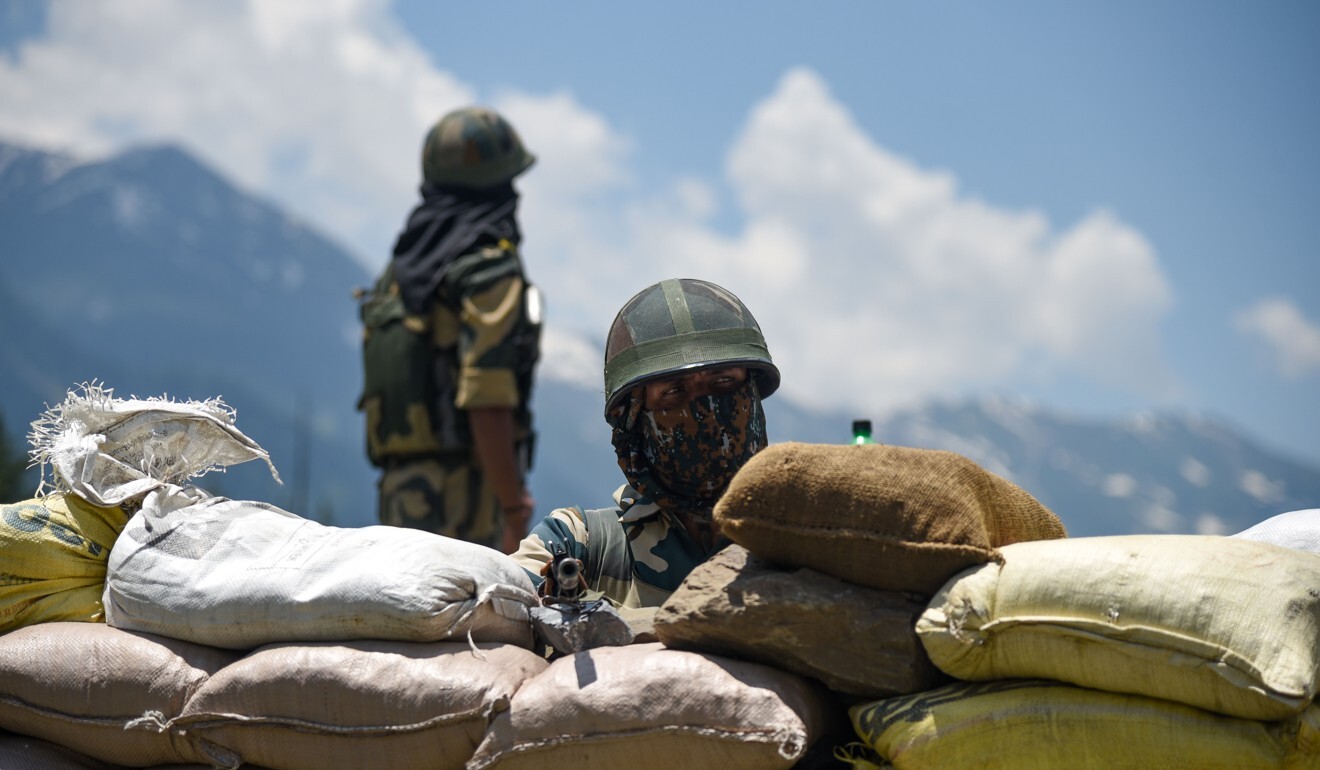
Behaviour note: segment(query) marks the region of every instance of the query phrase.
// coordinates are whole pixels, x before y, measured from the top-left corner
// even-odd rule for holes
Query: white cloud
[[[639,207],[630,253],[643,278],[661,277],[647,267],[663,263],[668,274],[694,273],[733,288],[758,316],[785,374],[785,392],[810,403],[883,410],[917,398],[1008,385],[1032,372],[1072,372],[1153,395],[1169,395],[1174,380],[1163,360],[1157,325],[1171,303],[1170,292],[1153,250],[1141,235],[1107,212],[1097,212],[1067,231],[1055,232],[1041,213],[1004,210],[960,194],[952,174],[924,169],[880,146],[859,127],[818,76],[807,70],[794,70],[753,112],[729,152],[727,174],[747,220],[740,234],[723,238],[698,218],[684,218],[671,203],[655,202]]]
[[[1219,517],[1210,513],[1204,513],[1197,518],[1195,526],[1196,533],[1201,535],[1220,536],[1224,536],[1229,534],[1228,524]]]
[[[1106,476],[1102,484],[1101,492],[1109,497],[1124,498],[1131,496],[1137,487],[1136,480],[1130,475],[1123,473],[1117,473]]]
[[[1204,487],[1208,485],[1211,479],[1211,474],[1210,470],[1206,465],[1191,457],[1185,457],[1181,462],[1179,468],[1180,475],[1189,483],[1198,487]]]
[[[1179,532],[1183,525],[1183,517],[1176,511],[1166,506],[1155,503],[1151,503],[1143,508],[1138,514],[1139,519],[1149,530],[1159,533]]]
[[[309,220],[326,225],[378,265],[415,194],[421,138],[427,125],[447,110],[474,99],[472,89],[433,66],[426,52],[395,26],[380,1],[203,3],[154,2],[110,3],[54,1],[49,8],[47,35],[24,43],[10,60],[0,60],[0,135],[44,147],[66,147],[82,153],[105,153],[131,142],[177,140],[246,187],[275,198]]]
[[[603,352],[577,335],[565,333],[556,327],[546,327],[542,337],[539,375],[553,380],[571,383],[583,388],[603,392],[603,377],[601,371],[603,360]]]
[[[1300,378],[1314,370],[1320,370],[1320,325],[1304,316],[1292,302],[1282,298],[1266,298],[1236,314],[1233,321],[1238,331],[1260,342],[1272,357],[1279,374],[1290,379]]]
[[[735,199],[721,202],[709,169],[675,168],[668,188],[642,188],[631,172],[634,143],[603,115],[568,92],[483,94],[446,71],[395,22],[384,0],[270,3],[53,2],[47,32],[0,63],[0,137],[106,153],[132,142],[178,140],[248,188],[257,190],[352,245],[369,268],[381,264],[416,194],[420,142],[427,126],[448,108],[485,100],[509,116],[539,161],[520,181],[525,248],[532,276],[546,291],[548,329],[579,331],[599,340],[620,304],[646,284],[675,275],[707,278],[734,290],[755,312],[785,373],[784,392],[808,404],[880,412],[931,396],[1002,388],[1024,378],[1076,374],[1147,393],[1168,394],[1173,379],[1162,362],[1157,325],[1172,300],[1154,251],[1141,235],[1111,213],[1098,212],[1060,231],[1041,212],[1006,210],[962,194],[954,174],[921,167],[878,144],[809,69],[793,70],[755,107],[728,149],[725,176]],[[735,231],[713,226],[712,217],[732,204],[743,218]]]
[[[1242,472],[1239,481],[1239,488],[1244,492],[1261,503],[1269,504],[1278,502],[1286,498],[1286,483],[1282,480],[1272,480],[1263,473],[1256,470],[1247,470]]]

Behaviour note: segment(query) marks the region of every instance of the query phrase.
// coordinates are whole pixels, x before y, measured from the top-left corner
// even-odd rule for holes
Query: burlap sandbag
[[[666,649],[657,642],[623,647],[603,647],[560,658],[515,694],[510,710],[497,716],[466,770],[541,770],[552,767],[579,770],[672,770],[676,768],[718,768],[722,770],[773,770],[792,767],[822,733],[831,712],[827,695],[808,679],[758,664],[709,655]]]
[[[873,698],[929,690],[947,680],[929,661],[913,627],[927,603],[913,595],[858,586],[808,569],[780,570],[749,554],[744,548],[733,544],[693,570],[655,614],[655,632],[666,647],[715,653],[764,663],[818,679],[834,692]]]
[[[1130,535],[1006,545],[1003,563],[972,568],[954,578],[934,597],[916,629],[934,664],[958,679],[982,681],[1006,678],[1046,678],[1098,689],[1162,698],[1247,719],[1281,719],[1304,709],[1320,688],[1320,556],[1271,544],[1218,536],[1172,535]]]
[[[1017,542],[1066,537],[1060,520],[1024,490],[952,452],[879,445],[819,445],[788,442],[771,446],[754,456],[738,473],[715,508],[715,518],[725,535],[757,556],[786,566],[807,567],[863,586],[931,595],[952,575],[969,566],[999,559],[997,547]]]
[[[958,683],[924,693],[853,706],[850,713],[858,735],[898,770],[943,770],[947,768],[976,768],[984,770],[1148,770],[1155,768],[1194,768],[1198,770],[1314,770],[1320,767],[1320,707],[1314,706],[1286,721],[1264,722],[1228,717],[1163,700],[1105,692],[1038,680],[1007,680],[983,683]]]
[[[192,696],[177,718],[155,725],[162,732],[185,735],[196,745],[196,753],[218,766],[264,765],[285,770],[322,770],[330,767],[387,769],[427,768],[457,770],[472,756],[494,714],[506,709],[516,689],[548,665],[542,657],[517,646],[483,643],[475,650],[464,642],[421,643],[362,641],[347,643],[278,644],[262,647],[216,673]]]
[[[102,601],[109,552],[128,520],[128,514],[118,506],[106,507],[93,505],[73,494],[53,493],[44,497],[0,507],[0,613],[0,633],[33,624],[57,621],[79,621],[96,622],[104,620]]]
[[[216,671],[236,658],[232,653],[161,637],[127,632],[94,623],[58,622],[25,627],[0,637],[0,728],[54,742],[96,759],[120,765],[144,767],[167,763],[199,761],[186,744],[169,734],[125,728],[146,715],[158,715],[167,719],[180,713],[189,697]]]

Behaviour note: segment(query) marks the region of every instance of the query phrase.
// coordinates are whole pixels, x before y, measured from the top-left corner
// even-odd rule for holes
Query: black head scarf
[[[425,184],[421,188],[423,200],[411,213],[404,229],[398,237],[393,252],[393,271],[408,313],[421,314],[429,308],[435,292],[455,258],[477,247],[496,244],[503,239],[518,245],[521,236],[516,219],[518,196],[510,182],[492,188],[476,189],[441,187]]]

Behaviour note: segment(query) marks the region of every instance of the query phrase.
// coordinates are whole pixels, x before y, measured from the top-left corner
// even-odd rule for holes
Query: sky
[[[421,137],[443,112],[468,104],[491,105],[508,117],[539,161],[518,181],[527,268],[547,296],[546,374],[600,387],[598,345],[616,311],[631,295],[663,277],[704,277],[735,291],[756,315],[785,381],[780,393],[802,404],[876,417],[933,399],[1004,396],[1087,418],[1171,410],[1215,417],[1287,456],[1320,465],[1320,45],[1320,5],[1310,2],[887,2],[879,0],[623,3],[598,1],[467,3],[361,0],[184,2],[180,0],[0,0],[0,140],[97,159],[141,143],[179,143],[243,188],[273,201],[340,242],[368,271],[378,272],[417,193]]]

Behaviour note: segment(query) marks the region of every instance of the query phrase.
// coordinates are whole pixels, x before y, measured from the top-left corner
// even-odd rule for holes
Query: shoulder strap
[[[620,511],[617,507],[583,510],[588,532],[587,545],[587,573],[593,585],[599,585],[602,578],[611,578],[618,581],[627,581],[631,573],[631,561],[624,529],[619,520]]]

